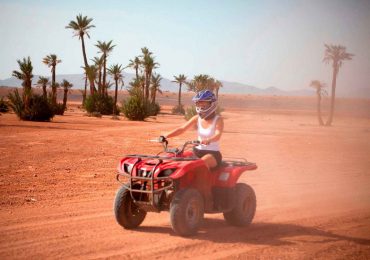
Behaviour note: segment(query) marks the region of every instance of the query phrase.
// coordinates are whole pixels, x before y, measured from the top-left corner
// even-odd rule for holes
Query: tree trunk
[[[113,107],[113,114],[115,117],[116,113],[116,108],[117,100],[118,86],[118,82],[119,81],[115,80],[115,85],[116,83],[115,88],[115,93]]]
[[[85,34],[81,33],[80,35],[82,44],[82,48],[84,61],[85,67],[86,69],[88,66],[87,57],[85,48],[84,39],[83,35]]]
[[[84,90],[83,95],[83,100],[82,104],[84,105],[86,100],[87,90],[87,75],[85,74],[86,75],[85,80]]]
[[[147,102],[149,98],[149,81],[150,83],[149,73],[146,73],[145,82],[145,93],[144,97]]]
[[[30,102],[30,97],[32,89],[32,80],[28,79],[26,79],[23,84],[24,84],[23,98],[25,107],[26,112],[29,108]]]
[[[330,112],[329,117],[326,123],[326,126],[331,126],[333,120],[335,105],[335,97],[336,85],[336,81],[338,70],[339,69],[337,64],[334,64],[333,67],[333,71],[332,86],[331,101],[330,108]]]
[[[94,80],[95,79],[89,79],[90,83],[90,95],[92,95],[93,97],[95,88]]]
[[[155,104],[156,96],[157,89],[155,88],[156,89],[153,88],[151,92],[151,104]]]
[[[66,89],[64,90],[63,101],[63,110],[67,109],[66,108],[67,99],[68,89]]]
[[[99,78],[98,85],[98,91],[99,95],[102,95],[102,89],[101,82],[102,78],[101,67],[99,69],[99,75],[98,73]]]
[[[106,89],[106,56],[104,55],[103,70],[103,78],[102,91],[103,95],[107,92],[105,91]]]
[[[318,119],[320,126],[323,126],[324,124],[323,119],[322,121],[321,110],[321,95],[318,91],[317,96],[317,113]]]
[[[182,84],[180,81],[179,85],[178,100],[178,107],[182,106],[181,105],[181,92]]]
[[[138,73],[138,67],[135,67],[136,79],[138,79],[139,78]]]
[[[54,65],[52,68],[52,104],[55,105],[56,105],[56,101],[57,97],[55,96],[57,96],[56,91],[56,84],[55,80],[56,82],[55,77],[56,79],[55,72],[56,69]]]
[[[46,88],[48,86],[44,85],[42,86],[43,90],[43,97],[46,101],[47,97],[47,93]]]

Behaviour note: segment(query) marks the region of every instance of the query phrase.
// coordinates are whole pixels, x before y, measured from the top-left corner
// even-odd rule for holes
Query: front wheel
[[[203,198],[197,190],[193,189],[184,189],[176,193],[171,203],[170,208],[170,212],[171,224],[174,231],[178,234],[182,236],[187,236],[192,235],[196,233],[203,219],[204,213],[204,203]]]
[[[236,205],[231,211],[223,213],[225,220],[230,224],[236,226],[244,226],[249,225],[252,221],[254,217],[256,210],[256,196],[254,190],[249,185],[242,183],[238,183],[235,188],[236,196]]]
[[[114,206],[114,211],[116,220],[120,225],[126,229],[133,229],[137,227],[142,223],[146,216],[146,212],[138,207],[134,202],[132,198],[129,190],[123,185],[117,192],[115,199]],[[133,195],[135,196],[135,192]]]

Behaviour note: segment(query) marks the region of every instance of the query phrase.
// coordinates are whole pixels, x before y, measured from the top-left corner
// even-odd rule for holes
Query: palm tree
[[[47,99],[47,93],[46,89],[48,84],[49,84],[49,79],[47,77],[39,76],[39,80],[37,81],[37,85],[42,87],[43,93],[43,98],[46,99]]]
[[[141,61],[139,57],[136,56],[134,60],[130,60],[130,62],[127,67],[131,67],[131,68],[135,69],[135,73],[137,80],[139,77],[138,71],[141,65]]]
[[[22,80],[23,92],[23,98],[26,111],[29,107],[29,96],[31,95],[32,89],[32,83],[33,73],[32,75],[33,68],[32,63],[30,57],[26,58],[23,58],[23,60],[17,60],[18,66],[19,64],[20,71],[13,70],[12,75],[18,79]]]
[[[143,98],[144,92],[143,93],[144,85],[144,78],[145,77],[141,76],[138,78],[134,78],[129,84],[128,91],[131,96],[140,96],[140,98]]]
[[[83,56],[84,62],[84,67],[88,67],[87,57],[85,48],[84,37],[85,33],[89,39],[90,38],[88,30],[96,26],[93,25],[89,23],[91,23],[93,19],[86,16],[83,17],[82,14],[78,14],[80,15],[76,16],[76,21],[70,21],[70,23],[64,28],[74,30],[74,36],[78,36],[80,40],[81,38]]]
[[[326,86],[326,84],[318,80],[314,80],[310,82],[310,87],[312,87],[316,89],[317,99],[317,114],[319,123],[321,126],[325,124],[324,123],[322,119],[321,110],[321,102],[322,96],[327,94],[326,90],[324,89]]]
[[[151,52],[145,47],[141,49],[143,54],[141,63],[144,69],[145,81],[145,86],[144,97],[147,102],[149,98],[149,88],[151,80],[153,69],[158,68],[159,64],[160,63],[155,62]]]
[[[161,75],[159,74],[155,75],[153,75],[151,79],[151,103],[155,105],[156,95],[157,92],[162,93],[162,91],[160,89],[160,82],[162,79]]]
[[[326,123],[327,126],[330,126],[332,124],[334,111],[335,101],[336,80],[338,75],[339,69],[342,65],[343,61],[347,60],[351,60],[354,55],[346,52],[346,47],[339,45],[331,45],[325,44],[325,52],[323,61],[328,64],[328,63],[332,63],[333,71],[332,78],[331,99],[330,112],[328,120]]]
[[[93,61],[98,70],[98,92],[100,96],[102,93],[102,86],[101,82],[102,80],[102,71],[101,71],[104,65],[104,57],[103,54],[100,58],[98,57],[94,57]]]
[[[179,84],[178,101],[178,106],[181,107],[181,94],[182,84],[186,83],[187,77],[183,74],[178,75],[180,76],[174,76],[175,80],[172,82],[175,82]]]
[[[97,67],[93,65],[91,65],[82,68],[85,70],[86,77],[89,81],[90,85],[90,95],[92,95],[92,97],[95,93],[95,85],[94,83],[97,77]]]
[[[213,79],[209,76],[205,74],[198,74],[200,75],[195,75],[192,81],[187,83],[189,91],[198,92],[202,90],[208,89],[213,91],[213,87],[211,86],[210,85],[210,80]]]
[[[63,80],[61,84],[61,87],[62,85],[64,91],[63,102],[63,110],[67,109],[66,108],[67,99],[67,95],[69,91],[69,89],[73,87],[73,84],[72,84],[68,81],[64,79]]]
[[[113,49],[115,46],[116,45],[112,45],[112,40],[108,42],[102,42],[98,41],[98,42],[99,43],[94,46],[98,47],[100,53],[102,53],[103,59],[103,76],[102,89],[102,93],[105,93],[106,83],[106,66],[107,58],[109,54]]]
[[[221,81],[217,80],[216,79],[214,86],[214,90],[217,98],[218,100],[218,96],[219,90],[220,88],[224,86],[223,85]]]
[[[57,87],[55,85],[56,67],[57,64],[62,62],[59,60],[55,54],[50,54],[43,58],[43,63],[47,65],[47,66],[51,68],[52,76],[52,80],[51,84],[52,88],[52,104],[56,104],[56,98],[57,94],[56,91]]]
[[[122,65],[114,64],[116,65],[111,65],[109,69],[108,68],[108,73],[114,78],[115,84],[115,92],[113,110],[113,114],[115,117],[117,110],[116,112],[117,105],[116,107],[117,101],[118,85],[120,82],[122,86],[123,84],[123,76],[122,74],[123,70]]]

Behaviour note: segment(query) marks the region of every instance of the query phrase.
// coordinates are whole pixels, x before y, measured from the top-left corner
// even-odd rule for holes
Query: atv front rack
[[[130,169],[122,169],[117,173],[116,177],[117,181],[121,183],[126,189],[130,191],[130,195],[133,200],[135,204],[139,205],[143,208],[159,212],[161,210],[158,205],[159,203],[160,196],[163,191],[171,189],[174,185],[173,179],[169,176],[161,177],[156,177],[155,173],[158,168],[160,164],[167,160],[178,161],[192,161],[197,160],[200,158],[190,157],[173,157],[134,154],[125,156],[127,158],[137,158]],[[145,176],[138,176],[140,170],[135,166],[144,159],[154,159],[158,161],[154,165],[150,171],[145,173]],[[120,180],[120,177],[126,177],[128,180],[128,182],[124,182]],[[136,176],[134,175],[134,171],[136,171]]]

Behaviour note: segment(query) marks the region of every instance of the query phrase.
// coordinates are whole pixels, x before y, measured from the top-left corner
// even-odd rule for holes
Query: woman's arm
[[[180,127],[164,135],[164,137],[168,138],[177,136],[183,133],[190,128],[195,126],[197,122],[198,118],[198,115],[196,115],[193,117],[183,125]]]

